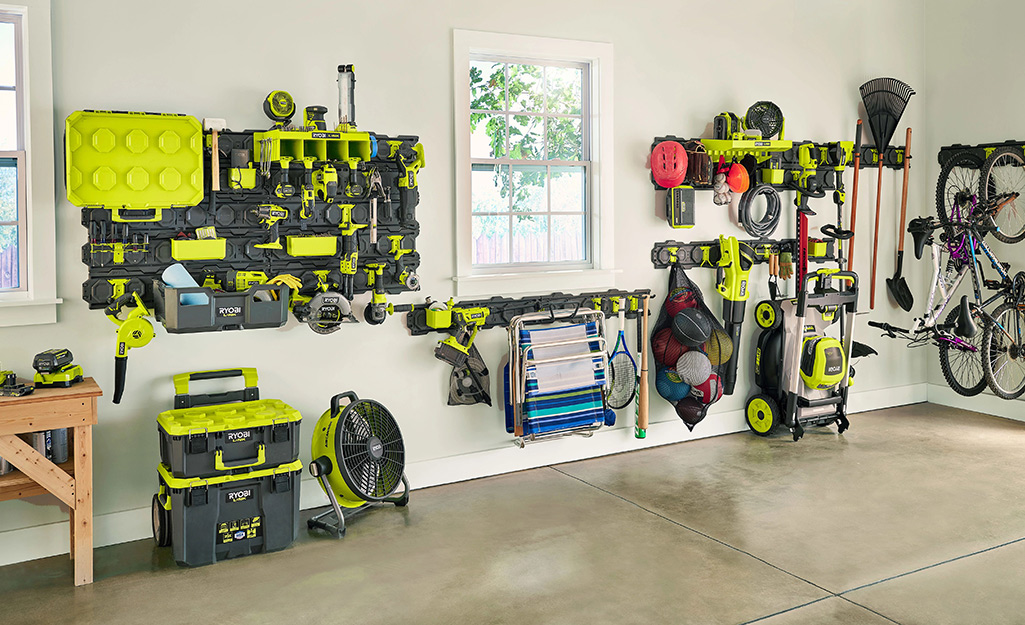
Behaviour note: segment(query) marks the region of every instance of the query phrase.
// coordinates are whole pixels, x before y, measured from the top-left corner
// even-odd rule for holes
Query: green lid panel
[[[292,463],[279,465],[279,466],[243,474],[218,476],[206,478],[175,478],[168,467],[163,464],[158,464],[158,473],[160,477],[169,488],[180,489],[207,486],[212,486],[232,482],[255,479],[286,473],[301,472],[305,469],[301,460],[297,460]]]
[[[172,436],[184,436],[206,432],[216,432],[248,428],[261,427],[302,420],[299,411],[276,399],[263,399],[254,401],[168,410],[160,413],[157,419],[159,427]]]
[[[75,206],[140,209],[154,209],[197,205],[203,198],[203,129],[197,118],[185,115],[102,111],[77,111],[69,115],[65,124],[65,180],[68,200]]]

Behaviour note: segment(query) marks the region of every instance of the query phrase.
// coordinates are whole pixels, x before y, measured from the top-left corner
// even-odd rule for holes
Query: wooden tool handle
[[[641,350],[640,376],[639,389],[637,427],[641,430],[647,430],[649,420],[648,391],[648,367],[647,363],[648,359],[648,304],[649,296],[645,295],[643,299],[642,320],[642,332],[643,338]]]
[[[899,237],[898,252],[903,252],[904,248],[906,214],[910,161],[910,147],[912,132],[911,127],[907,127],[906,138],[903,161],[903,177],[902,188]]]
[[[878,174],[876,204],[873,244],[873,251],[871,267],[870,300],[870,310],[874,310],[876,287],[877,264],[880,214],[882,182],[883,166],[883,153],[885,146],[878,151]]]

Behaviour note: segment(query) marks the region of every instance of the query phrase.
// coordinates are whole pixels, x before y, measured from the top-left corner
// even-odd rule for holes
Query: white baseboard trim
[[[571,437],[529,445],[520,449],[511,444],[495,449],[411,463],[407,469],[412,488],[417,489],[647,448],[744,431],[747,427],[742,409],[712,414],[691,433],[676,419],[651,424],[644,439],[634,439],[632,427],[619,427],[598,432],[590,438]],[[68,553],[69,543],[67,521],[0,532],[0,566]],[[98,547],[151,537],[150,509],[147,507],[95,516],[94,521],[94,544]],[[924,383],[862,392],[851,390],[850,413],[857,413],[927,401],[935,387]],[[308,477],[302,481],[300,507],[304,510],[328,505],[329,501],[315,479]]]
[[[1016,400],[1004,400],[994,395],[987,389],[977,396],[971,397],[965,397],[956,393],[946,385],[928,384],[928,401],[938,404],[1019,421],[1025,421],[1025,406],[1022,399]]]

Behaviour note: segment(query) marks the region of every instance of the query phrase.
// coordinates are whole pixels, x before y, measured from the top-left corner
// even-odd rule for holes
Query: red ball
[[[698,399],[704,404],[708,405],[717,401],[723,396],[723,389],[720,377],[713,372],[703,383],[693,386],[691,392],[692,396]]]
[[[705,417],[706,407],[699,401],[693,397],[688,397],[676,403],[675,409],[678,415],[690,430]]]
[[[664,308],[669,315],[674,316],[684,309],[697,307],[698,301],[696,296],[693,291],[687,288],[681,288],[673,293],[664,303]]]
[[[652,351],[655,359],[660,365],[674,367],[679,357],[689,349],[674,338],[672,334],[671,328],[664,328],[656,332],[652,340]]]

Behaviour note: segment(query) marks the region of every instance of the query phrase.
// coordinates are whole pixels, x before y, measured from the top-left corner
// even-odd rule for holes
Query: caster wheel
[[[753,433],[760,436],[769,436],[779,423],[779,409],[775,400],[763,393],[752,397],[748,400],[745,411],[747,424]]]
[[[159,495],[154,495],[152,501],[152,529],[154,539],[158,547],[167,547],[171,545],[170,513],[160,504]]]

